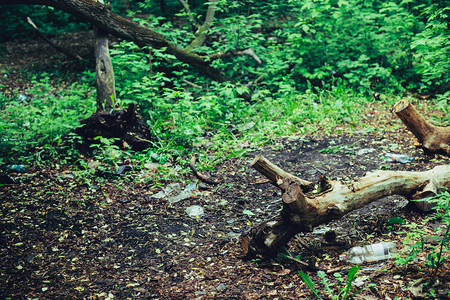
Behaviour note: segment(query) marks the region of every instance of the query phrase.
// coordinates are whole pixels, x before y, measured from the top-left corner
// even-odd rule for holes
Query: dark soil
[[[281,255],[275,260],[243,260],[238,237],[257,224],[279,212],[281,205],[281,192],[249,166],[255,155],[262,154],[283,169],[306,180],[317,180],[320,174],[336,180],[359,177],[370,171],[380,169],[422,171],[437,165],[448,164],[450,159],[442,156],[427,157],[413,147],[413,136],[394,118],[394,126],[384,124],[371,132],[363,131],[335,136],[300,136],[275,141],[263,148],[250,149],[246,157],[229,159],[218,165],[210,175],[221,182],[215,187],[199,184],[187,166],[173,166],[173,172],[180,172],[178,183],[183,187],[192,182],[198,183],[193,196],[176,203],[169,203],[168,196],[159,197],[158,193],[172,182],[154,179],[158,169],[146,169],[128,172],[124,176],[85,178],[72,167],[55,165],[51,167],[30,167],[23,173],[9,173],[17,183],[0,186],[0,297],[15,299],[126,299],[130,298],[183,299],[312,299],[313,295],[300,278],[298,270],[306,271],[322,290],[317,272]],[[391,196],[379,200],[334,222],[317,227],[313,232],[300,234],[289,243],[287,250],[294,256],[323,270],[336,270],[327,276],[331,282],[337,283],[333,274],[340,273],[344,279],[351,265],[338,260],[339,255],[353,245],[361,245],[384,241],[394,241],[402,249],[402,242],[407,233],[407,228],[397,224],[387,227],[386,221],[392,217],[402,217],[408,222],[420,222],[425,215],[417,211],[403,197]],[[389,261],[363,264],[356,277],[363,280],[361,299],[402,299],[415,298],[409,288],[422,277],[426,283],[431,272],[424,264],[422,255],[417,262],[406,268]],[[414,162],[406,164],[385,163],[381,155],[387,150],[415,156]],[[437,289],[447,293],[450,280],[450,268],[447,262],[439,269]],[[184,209],[197,204],[204,209],[204,216],[196,219],[189,217]],[[357,150],[374,148],[373,152],[357,156]],[[336,241],[324,239],[325,232],[327,236],[336,234]]]

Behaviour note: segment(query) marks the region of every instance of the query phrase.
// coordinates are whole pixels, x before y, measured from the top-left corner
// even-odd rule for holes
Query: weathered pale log
[[[394,110],[397,115],[402,121],[405,126],[413,133],[421,145],[420,147],[427,153],[431,154],[436,153],[450,155],[450,127],[442,127],[436,126],[428,122],[422,117],[411,103],[406,99],[402,99],[394,105]]]
[[[302,187],[301,182],[295,177],[275,166],[263,157],[258,157],[256,161],[263,161],[264,163],[253,162],[254,166],[264,165],[263,172],[271,180],[276,179],[279,187],[284,191],[282,198],[283,208],[280,215],[255,227],[241,237],[241,243],[244,254],[248,257],[253,257],[257,255],[268,256],[274,255],[297,233],[311,230],[315,226],[337,219],[349,212],[362,207],[376,200],[393,194],[402,195],[409,199],[415,199],[432,195],[437,192],[437,187],[445,187],[450,188],[450,165],[438,166],[428,171],[420,172],[398,171],[376,171],[356,180],[347,182],[337,181],[331,181],[323,177],[314,185],[314,190],[310,189],[311,185]],[[436,189],[430,188],[430,182]]]
[[[272,183],[278,186],[278,180],[287,178],[292,177],[299,181],[303,185],[310,185],[311,182],[301,179],[283,170],[272,163],[261,155],[257,155],[251,164],[252,167],[272,181]]]

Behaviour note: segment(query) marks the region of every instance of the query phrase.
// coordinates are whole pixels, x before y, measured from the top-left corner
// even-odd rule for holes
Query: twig
[[[297,239],[298,243],[304,248],[305,248],[310,252],[316,255],[320,255],[320,252],[310,247],[304,242],[300,239]]]
[[[182,5],[184,9],[188,15],[188,17],[191,21],[193,25],[195,31],[199,26],[195,20],[188,4],[187,1],[182,0],[178,0]]]
[[[268,183],[272,182],[268,179],[264,179],[260,180],[251,184],[255,185]]]
[[[198,89],[202,89],[202,87],[185,79],[182,79],[182,83],[183,82],[193,87]]]
[[[253,85],[256,85],[259,80],[267,74],[263,74],[261,75],[256,79],[254,81],[248,82],[245,86],[249,87]]]
[[[198,155],[194,154],[191,159],[189,165],[194,174],[199,180],[203,182],[211,185],[215,185],[219,183],[214,181],[213,181],[205,177],[205,176],[198,172],[196,168],[195,167],[195,163]]]
[[[291,256],[286,255],[285,257],[302,265],[303,266],[308,267],[309,269],[310,265],[308,263],[301,261]]]
[[[38,27],[35,24],[29,17],[27,17],[27,21],[36,31],[50,46],[63,53],[71,58],[75,60],[81,60],[84,59],[77,54],[73,54],[67,50],[59,46],[54,43],[42,33]]]
[[[248,55],[254,59],[257,63],[258,64],[262,64],[262,60],[258,57],[255,51],[251,48],[248,48],[244,50],[233,50],[225,52],[221,52],[213,54],[208,56],[211,60],[213,60],[221,58],[230,57],[240,55]]]

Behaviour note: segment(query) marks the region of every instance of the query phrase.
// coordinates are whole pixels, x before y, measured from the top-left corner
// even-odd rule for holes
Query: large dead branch
[[[450,156],[450,127],[442,127],[436,126],[428,122],[422,117],[411,103],[406,98],[396,103],[394,107],[394,111],[408,129],[412,132],[419,142],[421,147],[425,152],[430,154],[435,153],[445,154]]]
[[[27,22],[32,26],[42,39],[43,39],[52,47],[58,51],[64,54],[72,59],[77,60],[82,60],[82,56],[81,58],[78,54],[73,54],[72,52],[65,48],[59,46],[53,42],[44,34],[41,31],[32,20],[28,17],[27,18]]]
[[[210,63],[200,56],[187,50],[182,49],[172,44],[161,34],[142,26],[137,23],[122,17],[114,13],[106,6],[94,0],[2,0],[0,4],[33,4],[48,5],[67,12],[89,22],[96,27],[106,32],[129,41],[133,41],[140,46],[150,46],[156,48],[165,48],[166,53],[174,55],[179,60],[188,64],[204,73],[211,78],[219,82],[229,81],[220,71],[210,66]]]
[[[262,156],[258,156],[252,163],[253,167],[268,178],[283,190],[282,200],[283,208],[280,214],[271,219],[253,228],[241,237],[241,243],[244,254],[248,257],[253,257],[257,255],[268,256],[275,255],[296,233],[310,231],[313,227],[341,217],[349,212],[362,207],[376,200],[393,194],[402,195],[409,199],[418,199],[429,196],[435,192],[441,187],[450,187],[450,165],[437,166],[431,170],[423,172],[393,171],[376,171],[356,180],[348,182],[332,181],[322,177],[317,183],[312,185],[292,175],[277,167]]]

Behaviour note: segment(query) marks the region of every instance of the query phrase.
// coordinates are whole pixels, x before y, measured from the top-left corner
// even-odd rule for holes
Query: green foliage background
[[[135,101],[156,136],[155,148],[162,153],[191,149],[194,143],[206,139],[236,141],[245,137],[257,143],[265,142],[276,136],[315,131],[318,126],[326,130],[343,123],[353,127],[359,123],[359,115],[367,103],[373,101],[372,92],[378,92],[387,95],[383,100],[387,106],[406,93],[427,93],[435,96],[436,104],[444,114],[448,113],[450,44],[449,39],[449,7],[444,1],[422,0],[369,1],[351,0],[337,0],[241,1],[219,0],[213,26],[209,29],[206,43],[193,51],[204,56],[224,52],[251,48],[261,60],[261,64],[247,55],[233,55],[212,61],[212,65],[236,83],[217,83],[160,49],[139,48],[132,42],[122,41],[113,45],[111,50],[120,107]],[[94,111],[94,100],[90,92],[96,79],[93,70],[87,70],[78,76],[78,83],[60,92],[50,80],[49,74],[33,74],[33,70],[28,70],[34,80],[25,95],[33,100],[25,103],[17,101],[19,92],[14,97],[0,95],[0,105],[4,113],[0,119],[0,128],[7,132],[0,143],[3,154],[30,148],[57,140],[71,129],[79,125],[78,121]],[[169,41],[181,47],[187,47],[195,36],[192,24],[179,2],[170,0],[159,2],[145,0],[129,2],[127,7],[123,1],[109,1],[113,10],[165,35]],[[5,25],[2,41],[23,38],[29,30],[25,20],[27,14],[40,21],[38,25],[46,34],[59,34],[66,31],[85,30],[88,26],[74,20],[72,16],[45,7],[33,6],[8,6],[0,15]],[[189,1],[194,19],[201,24],[208,6],[205,1]],[[22,109],[36,111],[33,121]],[[249,103],[240,96],[250,92],[252,99]],[[40,91],[44,85],[47,92]]]

